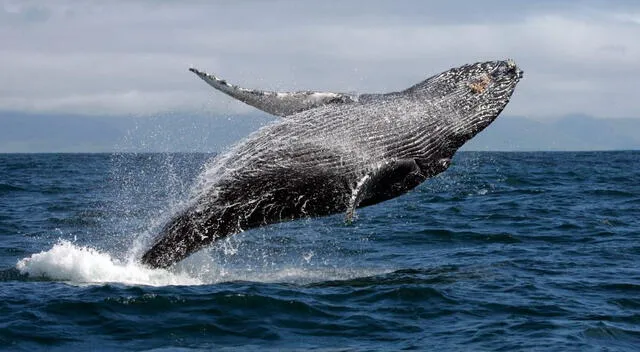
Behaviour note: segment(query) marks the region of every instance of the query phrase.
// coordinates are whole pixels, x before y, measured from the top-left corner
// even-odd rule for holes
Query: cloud
[[[640,76],[640,6],[631,1],[558,1],[516,2],[504,0],[475,1],[363,1],[319,2],[312,6],[295,1],[190,2],[120,1],[5,2],[0,13],[0,109],[127,115],[157,114],[166,111],[200,111],[207,108],[224,114],[249,109],[214,92],[186,70],[191,64],[216,73],[232,82],[246,86],[280,90],[322,89],[345,91],[387,91],[401,89],[449,67],[473,61],[512,57],[525,71],[525,76],[509,109],[509,113],[532,116],[553,116],[577,112],[605,117],[640,116],[640,107],[636,102],[640,86],[630,78]]]

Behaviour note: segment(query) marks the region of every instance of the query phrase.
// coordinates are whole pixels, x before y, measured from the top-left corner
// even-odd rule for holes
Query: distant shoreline
[[[66,116],[62,115],[35,115],[0,112],[0,153],[158,153],[162,152],[205,153],[224,150],[275,119],[271,115],[259,114],[237,115],[232,117],[197,115],[162,116],[140,119],[129,118]],[[582,115],[571,115],[547,120],[515,116],[502,116],[463,146],[460,151],[523,152],[558,151],[605,151],[640,150],[640,118],[598,118]]]
[[[173,151],[169,152],[159,151],[142,151],[138,152],[134,151],[125,151],[121,152],[117,151],[109,152],[44,152],[0,152],[0,155],[82,155],[103,155],[134,154],[138,154],[142,155],[149,154],[155,155],[172,154],[178,155],[183,154],[205,154],[214,156],[220,153],[216,152],[196,151]],[[515,153],[520,153],[524,154],[529,153],[605,153],[636,152],[640,152],[640,149],[604,149],[602,150],[461,150],[456,153],[491,153],[495,154],[500,153],[510,154]]]

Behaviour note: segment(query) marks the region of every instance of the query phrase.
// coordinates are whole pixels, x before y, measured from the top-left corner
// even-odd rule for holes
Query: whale
[[[250,229],[298,219],[344,214],[344,221],[351,224],[356,218],[356,209],[380,203],[407,193],[428,179],[445,171],[459,148],[493,122],[508,104],[524,72],[512,60],[495,60],[462,65],[432,76],[404,90],[387,93],[364,94],[317,91],[279,92],[242,88],[216,76],[194,68],[189,69],[213,88],[253,107],[278,117],[273,123],[264,126],[208,162],[189,201],[164,224],[141,259],[143,264],[153,268],[167,268],[219,240]]]

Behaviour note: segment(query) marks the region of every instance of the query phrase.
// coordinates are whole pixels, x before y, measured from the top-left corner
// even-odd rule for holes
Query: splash
[[[176,273],[160,269],[150,269],[132,261],[123,263],[115,259],[110,255],[89,247],[78,246],[66,240],[61,240],[50,249],[30,256],[19,261],[16,266],[20,272],[34,278],[44,278],[59,281],[63,281],[75,283],[105,283],[114,282],[132,285],[166,286],[171,285],[201,285],[202,281],[183,272]]]
[[[241,281],[269,283],[285,283],[306,284],[316,282],[350,279],[388,273],[393,270],[380,270],[361,268],[327,267],[295,264],[271,266],[261,265],[251,267],[228,265],[219,262],[205,250],[197,253],[170,269],[152,269],[142,265],[135,260],[121,261],[109,254],[90,247],[80,246],[66,240],[61,240],[50,249],[20,260],[16,265],[19,272],[32,278],[46,279],[74,284],[97,284],[116,283],[128,285],[163,286],[181,285],[179,286],[206,285],[226,282]],[[308,262],[312,257],[306,252],[302,259]]]

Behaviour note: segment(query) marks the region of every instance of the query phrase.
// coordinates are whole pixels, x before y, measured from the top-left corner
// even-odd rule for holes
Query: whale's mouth
[[[491,72],[491,76],[497,78],[506,76],[508,77],[512,77],[516,79],[520,79],[524,77],[524,72],[520,69],[518,67],[512,59],[508,59],[499,63],[496,68]]]
[[[492,103],[503,105],[507,104],[517,84],[524,76],[524,72],[516,65],[514,61],[510,60],[498,61],[489,63],[485,69],[484,72],[472,78],[470,83],[467,84],[473,93],[489,93],[486,99]]]

